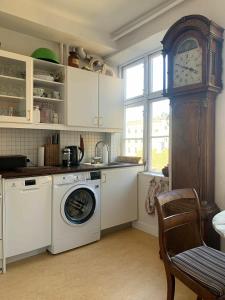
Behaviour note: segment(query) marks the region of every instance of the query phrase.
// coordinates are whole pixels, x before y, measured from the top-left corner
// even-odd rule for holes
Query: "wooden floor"
[[[14,263],[8,265],[6,275],[0,275],[0,299],[3,300],[68,300],[166,300],[166,285],[164,269],[161,261],[158,256],[158,242],[156,238],[135,229],[126,229],[103,237],[100,241],[87,246],[54,256],[46,253]],[[178,282],[176,293],[176,300],[193,300],[197,298],[186,288]]]

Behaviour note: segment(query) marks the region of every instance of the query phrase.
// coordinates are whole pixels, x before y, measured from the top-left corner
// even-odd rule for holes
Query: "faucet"
[[[102,145],[102,154],[101,161],[105,163],[108,163],[109,159],[108,160],[109,145],[105,143],[101,140],[97,142],[95,146],[95,156],[96,160],[98,158],[97,153],[98,155],[97,151],[98,153],[98,147],[101,143]],[[106,148],[104,152],[104,147]]]

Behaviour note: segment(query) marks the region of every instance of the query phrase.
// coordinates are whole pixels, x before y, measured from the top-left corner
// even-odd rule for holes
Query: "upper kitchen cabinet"
[[[0,50],[0,122],[20,122],[27,123],[31,122],[33,105],[32,102],[32,58],[14,53],[9,52]]]
[[[113,77],[99,74],[99,127],[106,128],[116,129],[121,130],[123,127],[123,110],[124,104],[123,106],[122,89],[122,80],[118,78]]]
[[[98,75],[99,74],[71,67],[67,67],[67,125],[73,126],[92,127],[98,127]]]
[[[52,124],[50,123],[59,124],[64,124],[64,111],[65,101],[64,103],[65,95],[65,66],[63,65],[37,59],[33,59],[33,99],[34,107],[40,109],[40,122],[45,123]],[[34,122],[35,124],[35,117]]]
[[[123,113],[122,90],[122,80],[118,78],[102,75],[96,73],[70,67],[67,67],[67,125],[80,127],[109,129],[119,131],[123,129]]]

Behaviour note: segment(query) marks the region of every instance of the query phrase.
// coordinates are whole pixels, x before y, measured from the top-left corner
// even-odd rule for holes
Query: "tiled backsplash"
[[[0,128],[0,155],[4,155],[21,154],[26,155],[31,161],[35,166],[37,163],[37,151],[38,147],[44,145],[47,141],[47,137],[52,134],[52,131],[42,130],[15,129],[6,129]]]
[[[106,133],[86,132],[81,132],[65,131],[61,131],[60,134],[60,141],[61,149],[69,145],[79,145],[80,143],[80,135],[82,135],[84,142],[85,153],[84,155],[83,162],[90,162],[92,157],[95,155],[95,146],[97,142],[101,140],[105,142],[106,142],[106,138],[107,134]]]
[[[47,142],[47,138],[55,133],[54,131],[44,130],[15,129],[8,129],[0,128],[0,155],[4,155],[21,154],[26,155],[31,161],[35,166],[37,163],[37,151],[38,147],[43,145]],[[110,145],[112,161],[120,152],[120,135],[118,134],[103,133],[89,132],[83,132],[61,131],[60,134],[60,145],[61,149],[68,145],[79,145],[80,141],[80,133],[84,140],[85,154],[83,162],[89,162],[94,155],[95,151],[95,144],[101,140],[105,142]]]

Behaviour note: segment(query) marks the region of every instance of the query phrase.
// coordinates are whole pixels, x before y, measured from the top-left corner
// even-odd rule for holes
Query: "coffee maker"
[[[71,166],[78,166],[83,158],[84,154],[84,149],[78,146],[66,146],[63,150],[63,165],[68,167]]]

